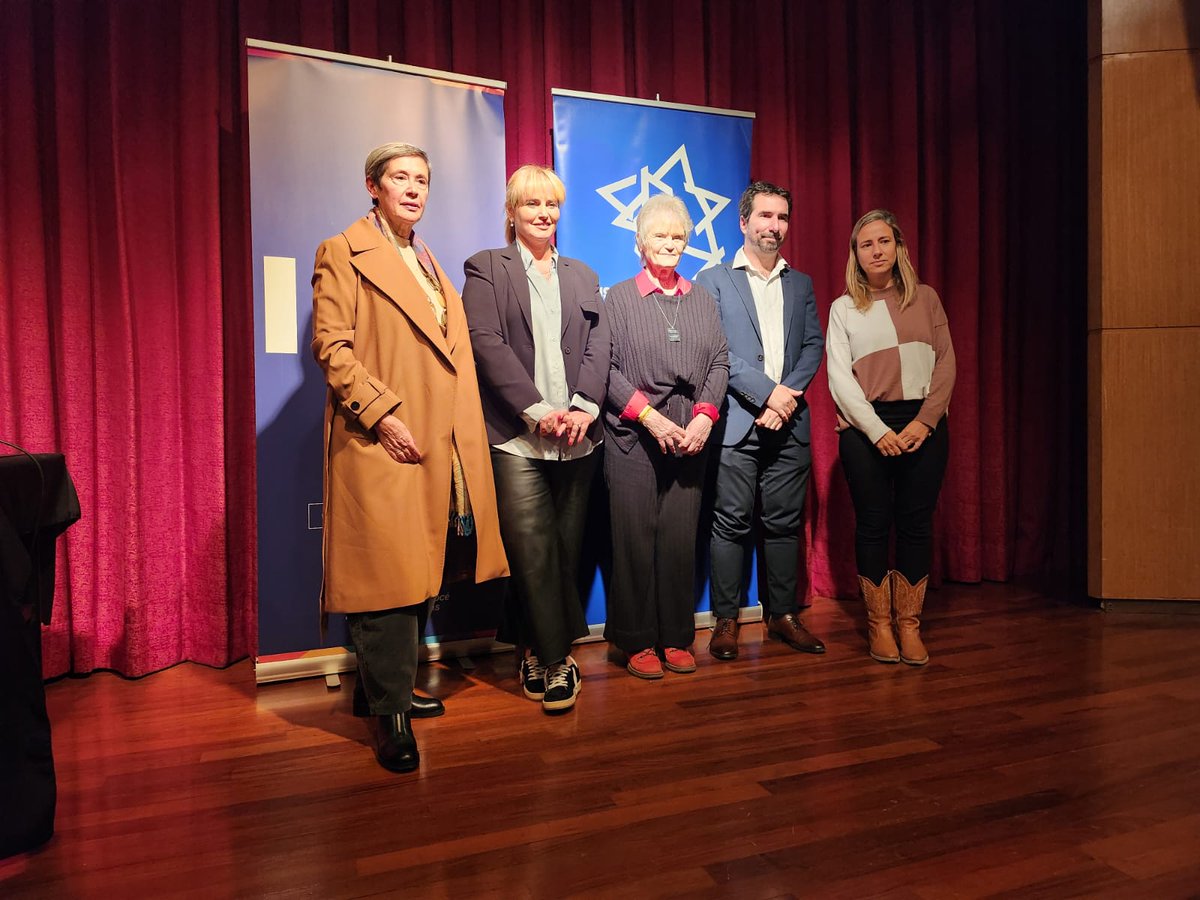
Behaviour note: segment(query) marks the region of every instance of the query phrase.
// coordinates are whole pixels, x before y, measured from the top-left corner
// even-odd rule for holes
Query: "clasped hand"
[[[679,446],[679,452],[685,456],[693,456],[699,454],[703,449],[712,430],[713,422],[709,416],[703,413],[697,413],[692,419],[684,431],[684,437]]]
[[[798,406],[798,402],[804,391],[789,388],[782,384],[777,384],[773,389],[759,415],[755,420],[755,425],[774,431],[781,430],[794,414]]]
[[[676,454],[686,438],[686,432],[678,425],[656,410],[651,410],[642,421],[643,425],[657,442],[663,453]]]
[[[932,432],[928,426],[917,420],[913,420],[898,434],[890,428],[876,443],[876,447],[884,456],[898,456],[904,453],[911,453],[919,449]]]
[[[574,446],[582,441],[595,418],[581,410],[552,410],[539,421],[537,431],[543,437],[563,443],[568,447]]]
[[[684,456],[693,456],[699,454],[704,448],[712,429],[712,419],[702,413],[695,415],[686,428],[681,427],[656,410],[651,410],[642,423],[658,443],[663,453]]]

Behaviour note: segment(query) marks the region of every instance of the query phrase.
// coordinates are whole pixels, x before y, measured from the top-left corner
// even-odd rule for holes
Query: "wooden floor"
[[[875,664],[866,656],[860,604],[821,601],[804,617],[830,647],[824,658],[803,656],[763,639],[760,625],[743,628],[743,655],[735,663],[716,663],[701,651],[699,672],[646,683],[628,676],[600,643],[578,648],[585,681],[577,709],[553,719],[518,693],[511,654],[435,665],[421,677],[450,707],[445,718],[416,723],[423,767],[413,776],[391,775],[375,765],[363,723],[350,716],[350,683],[334,692],[315,680],[255,688],[249,663],[220,672],[187,664],[134,683],[104,674],[48,687],[60,788],[56,838],[39,853],[0,863],[2,897],[686,897],[1200,897],[1200,616],[1114,615],[1054,601],[1017,588],[949,586],[931,595],[925,632],[933,660],[925,669]]]

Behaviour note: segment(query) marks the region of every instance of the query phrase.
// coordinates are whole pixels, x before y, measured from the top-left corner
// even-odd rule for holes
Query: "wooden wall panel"
[[[1196,46],[1193,39],[1200,12],[1200,3],[1195,0],[1094,0],[1089,37],[1089,55],[1146,52],[1184,49]],[[1101,15],[1096,15],[1096,7],[1101,7]]]
[[[1089,105],[1088,126],[1089,156],[1088,181],[1088,219],[1087,228],[1089,255],[1087,281],[1087,327],[1089,333],[1100,328],[1103,320],[1102,283],[1104,235],[1104,204],[1102,168],[1104,140],[1102,110],[1103,58],[1097,58],[1088,62],[1088,101]]]
[[[1107,330],[1089,335],[1089,361],[1094,389],[1089,410],[1089,434],[1092,451],[1089,475],[1089,594],[1097,597],[1147,599],[1200,599],[1200,328]]]
[[[1200,257],[1200,98],[1192,79],[1193,66],[1200,66],[1200,51],[1109,56],[1091,66],[1100,68],[1100,145],[1093,144],[1093,175],[1099,175],[1102,256],[1099,309],[1091,304],[1089,327],[1113,328],[1200,325],[1200,287],[1189,263]]]
[[[1091,0],[1089,7],[1089,160],[1088,389],[1088,591],[1097,599],[1200,600],[1200,348],[1200,289],[1193,274],[1200,250],[1200,0]]]

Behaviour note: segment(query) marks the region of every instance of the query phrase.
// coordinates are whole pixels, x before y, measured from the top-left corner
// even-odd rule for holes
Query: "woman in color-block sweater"
[[[955,358],[946,316],[935,290],[919,283],[894,214],[877,208],[861,218],[852,230],[846,274],[846,293],[832,304],[826,345],[828,380],[838,411],[839,451],[856,512],[855,550],[860,585],[868,611],[870,655],[879,662],[924,665],[929,657],[918,633],[932,555],[932,517],[948,459],[949,441],[946,414],[955,380]],[[888,571],[888,544],[893,525],[896,533],[895,571]],[[891,628],[894,613],[899,646]]]

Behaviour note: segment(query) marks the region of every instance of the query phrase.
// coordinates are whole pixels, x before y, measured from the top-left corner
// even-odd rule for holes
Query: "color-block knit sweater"
[[[947,411],[955,380],[955,358],[947,318],[939,298],[933,289],[922,283],[909,307],[902,314],[899,310],[899,293],[893,288],[878,294],[871,308],[865,313],[857,311],[849,294],[838,298],[831,307],[826,345],[828,383],[838,411],[838,432],[852,425],[876,443],[889,430],[870,404],[875,401],[924,400],[916,418],[933,430]]]

